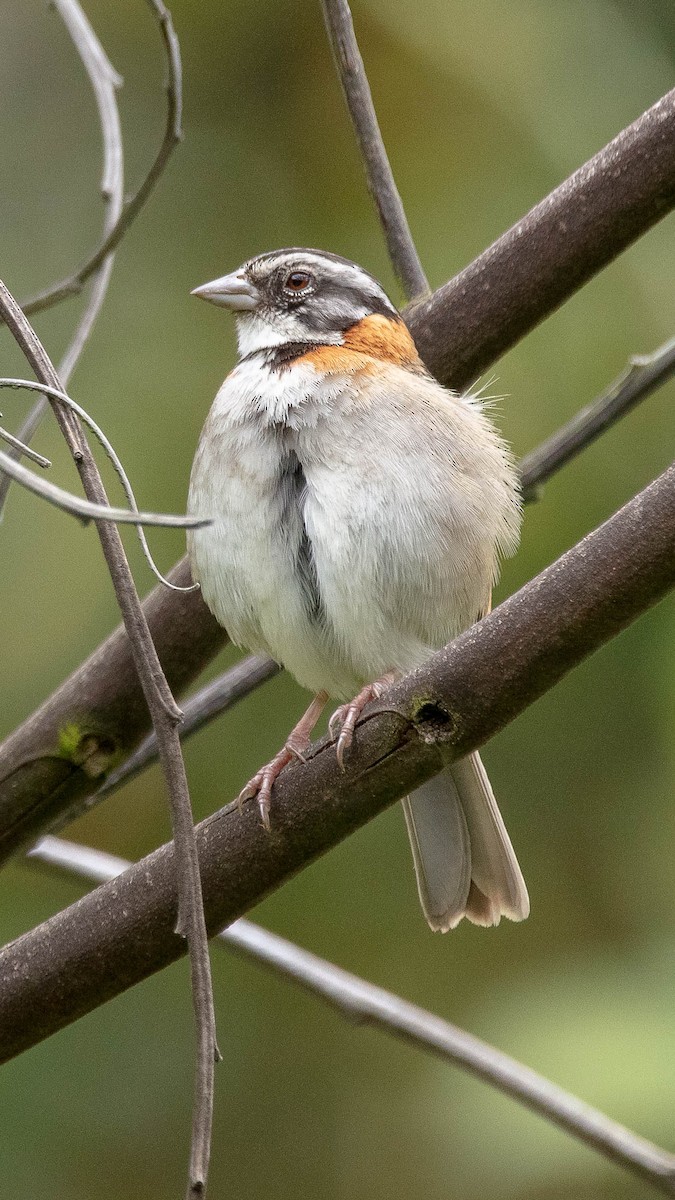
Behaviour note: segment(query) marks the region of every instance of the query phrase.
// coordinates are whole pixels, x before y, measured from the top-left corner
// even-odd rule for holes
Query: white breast
[[[386,671],[410,669],[478,617],[486,607],[496,573],[498,549],[514,545],[519,522],[516,480],[508,455],[488,420],[477,408],[450,395],[435,382],[392,366],[355,380],[343,373],[328,380],[302,364],[280,373],[268,370],[261,355],[240,364],[222,386],[206,423],[192,472],[189,511],[214,517],[214,525],[190,534],[191,557],[207,603],[236,643],[273,655],[305,686],[343,699]]]
[[[188,533],[188,545],[194,577],[200,582],[205,601],[235,643],[270,655],[288,668],[301,684],[314,691],[325,689],[335,696],[349,695],[362,685],[336,648],[322,608],[304,521],[306,479],[296,452],[296,425],[315,425],[331,405],[341,385],[320,383],[311,367],[281,374],[269,370],[261,355],[240,363],[221,387],[202,432],[191,475],[188,511],[213,518],[212,525]]]

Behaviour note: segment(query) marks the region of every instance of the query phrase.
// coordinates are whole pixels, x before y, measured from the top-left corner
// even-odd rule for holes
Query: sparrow
[[[368,702],[489,611],[501,555],[515,551],[520,527],[519,488],[513,460],[477,398],[445,390],[427,371],[403,320],[377,280],[359,265],[337,255],[313,249],[289,248],[255,256],[234,272],[195,289],[192,294],[235,312],[239,359],[218,392],[203,429],[191,472],[188,511],[212,522],[187,532],[191,568],[207,605],[234,643],[273,657],[315,698],[279,753],[242,791],[240,801],[256,796],[267,828],[274,780],[292,758],[303,759],[313,729],[329,697],[342,701],[331,722],[340,763],[349,749],[359,715]],[[449,766],[403,801],[422,909],[432,930],[448,931],[464,917],[479,925],[498,924],[501,914],[518,921],[529,914],[525,883],[481,759],[476,753]]]

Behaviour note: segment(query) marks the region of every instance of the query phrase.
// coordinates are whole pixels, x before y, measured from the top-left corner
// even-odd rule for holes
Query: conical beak
[[[256,287],[240,272],[236,272],[205,284],[193,290],[191,294],[208,301],[236,312],[251,311],[256,308],[260,300],[260,295]]]

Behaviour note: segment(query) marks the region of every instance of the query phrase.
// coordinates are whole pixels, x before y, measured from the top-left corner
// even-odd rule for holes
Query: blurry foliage
[[[667,601],[584,665],[490,744],[485,755],[532,894],[532,916],[525,925],[431,937],[420,918],[400,812],[393,809],[261,905],[257,916],[270,927],[480,1033],[649,1136],[672,1143],[675,945],[673,604]],[[107,306],[72,386],[116,443],[144,505],[176,512],[183,506],[193,449],[211,398],[234,359],[233,329],[224,314],[194,304],[188,290],[260,251],[289,243],[323,246],[363,262],[397,294],[330,62],[318,5],[305,0],[178,0],[172,7],[186,62],[186,137],[150,206],[121,246]],[[651,1190],[487,1088],[370,1030],[356,1030],[290,986],[216,951],[214,964],[221,1050],[210,1196],[381,1198],[398,1195],[429,1200],[615,1200],[651,1196]],[[360,0],[354,14],[383,130],[423,261],[434,285],[443,281],[672,85],[675,26],[670,0],[483,0]],[[191,1082],[191,1028],[186,967],[180,963],[2,1069],[3,1179],[11,1193],[53,1199],[180,1195],[187,1146]],[[97,239],[99,147],[93,102],[67,37],[42,0],[5,0],[0,17],[2,275],[19,297],[68,271]],[[652,349],[673,332],[673,225],[670,217],[504,358],[495,370],[499,422],[519,454],[534,445],[621,371],[629,354]],[[8,732],[106,635],[118,617],[95,534],[15,488],[2,527],[2,732]],[[520,554],[505,567],[501,595],[514,589],[613,511],[670,462],[675,426],[672,382],[562,473],[527,513]],[[222,804],[279,744],[306,697],[282,676],[193,740],[186,753],[196,812],[202,815]],[[122,103],[130,187],[153,150],[162,129],[162,65],[154,27],[141,0],[88,0],[87,10],[125,84]],[[135,858],[166,838],[168,822],[158,774],[152,771],[70,829],[72,835]],[[0,875],[3,940],[75,899],[80,887],[17,862]],[[79,302],[71,301],[36,322],[54,358],[64,346]],[[37,443],[55,461],[54,480],[74,487],[74,473],[49,422]],[[181,534],[156,532],[151,538],[165,567],[182,553]],[[7,335],[2,338],[3,374],[25,370]],[[141,589],[152,583],[128,532],[125,537]],[[5,424],[18,423],[26,398],[5,397]]]

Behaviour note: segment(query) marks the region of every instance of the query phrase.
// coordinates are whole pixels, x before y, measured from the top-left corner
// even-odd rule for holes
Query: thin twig
[[[132,511],[89,501],[75,495],[40,477],[8,454],[0,450],[0,473],[5,473],[24,487],[58,508],[85,521],[96,520],[111,522],[117,524],[127,524],[177,528],[193,528],[205,523],[198,518],[178,515],[142,512],[136,509]],[[29,449],[29,458],[36,453]]]
[[[257,656],[248,656],[210,682],[183,703],[183,721],[179,729],[180,739],[184,741],[219,715],[228,710],[262,684],[280,672],[281,667],[271,659]],[[154,732],[147,736],[134,752],[118,767],[110,773],[96,793],[87,800],[85,807],[88,809],[134,778],[158,758],[157,738]]]
[[[4,440],[14,449],[19,451],[20,455],[26,457],[44,469],[50,468],[52,464],[51,461],[28,446],[20,441],[18,438],[0,426],[0,439]]]
[[[165,168],[172,152],[182,137],[182,69],[179,46],[169,11],[161,0],[148,0],[149,5],[157,17],[166,52],[168,75],[166,86],[167,98],[167,110],[165,130],[160,148],[147,174],[136,192],[124,204],[119,218],[114,227],[83,265],[75,272],[57,284],[25,301],[22,307],[26,315],[38,312],[80,292],[87,280],[117,246],[145,203]]]
[[[116,90],[123,82],[112,66],[92,27],[77,0],[54,0],[54,6],[61,16],[90,80],[99,115],[103,149],[101,188],[105,209],[103,232],[105,236],[113,229],[120,217],[124,198],[123,148]],[[97,266],[92,282],[89,297],[74,334],[58,369],[59,376],[65,388],[89,337],[104,301],[113,267],[114,256],[110,254]],[[48,407],[47,398],[41,395],[18,431],[19,441],[28,444],[32,439]],[[11,476],[5,473],[0,479],[0,519],[7,497]],[[18,453],[11,457],[19,458]]]
[[[218,934],[217,941],[293,980],[349,1017],[381,1027],[384,1031],[461,1068],[508,1095],[614,1161],[641,1176],[667,1194],[675,1194],[675,1156],[639,1136],[523,1064],[453,1024],[417,1006],[242,918]],[[101,884],[126,871],[132,865],[125,860],[96,849],[48,836],[29,852],[28,857]]]
[[[666,382],[675,373],[675,337],[651,353],[632,357],[627,368],[598,398],[581,410],[565,425],[533,451],[521,460],[520,467],[522,496],[525,501],[537,500],[540,488],[552,475],[594,441],[609,427],[630,411],[636,404]]]
[[[197,1055],[188,1195],[201,1196],[206,1186],[212,1120],[214,1064],[217,1054],[210,967],[197,849],[187,781],[177,728],[182,717],[165,679],[116,526],[108,522],[97,522],[97,529],[133,653],[134,662],[158,740],[160,758],[169,796],[176,855],[178,906],[177,932],[188,940],[197,1038]],[[59,378],[37,335],[6,286],[0,280],[0,313],[41,383],[62,391]],[[54,413],[76,463],[88,499],[95,503],[107,503],[105,488],[76,414],[64,406],[60,400],[49,398]]]
[[[119,221],[124,203],[124,160],[121,128],[116,92],[122,85],[123,80],[113,68],[77,0],[54,0],[54,4],[69,32],[75,47],[89,76],[99,112],[103,150],[101,190],[105,208],[103,235],[108,236]],[[70,343],[58,368],[58,373],[64,388],[66,388],[103,305],[114,263],[114,256],[111,252],[103,259],[94,272],[89,298]]]
[[[140,514],[133,489],[119,457],[104,432],[85,409],[76,402],[64,391],[24,379],[1,377],[0,382],[0,389],[9,388],[42,392],[45,396],[57,400],[79,416],[91,430],[105,451],[120,481],[130,506],[132,513]],[[151,570],[158,580],[168,589],[180,591],[196,591],[200,585],[194,583],[184,588],[180,588],[162,574],[157,567],[140,522],[134,521],[144,556]],[[193,527],[194,518],[189,517],[181,518],[181,526],[187,528]],[[165,520],[155,520],[152,524],[166,524]],[[208,518],[198,524],[210,524]]]
[[[368,188],[375,203],[384,232],[391,260],[408,300],[428,294],[430,289],[413,240],[400,196],[397,189],[380,130],[363,62],[356,39],[348,0],[322,0],[324,18],[337,69],[364,163]]]

